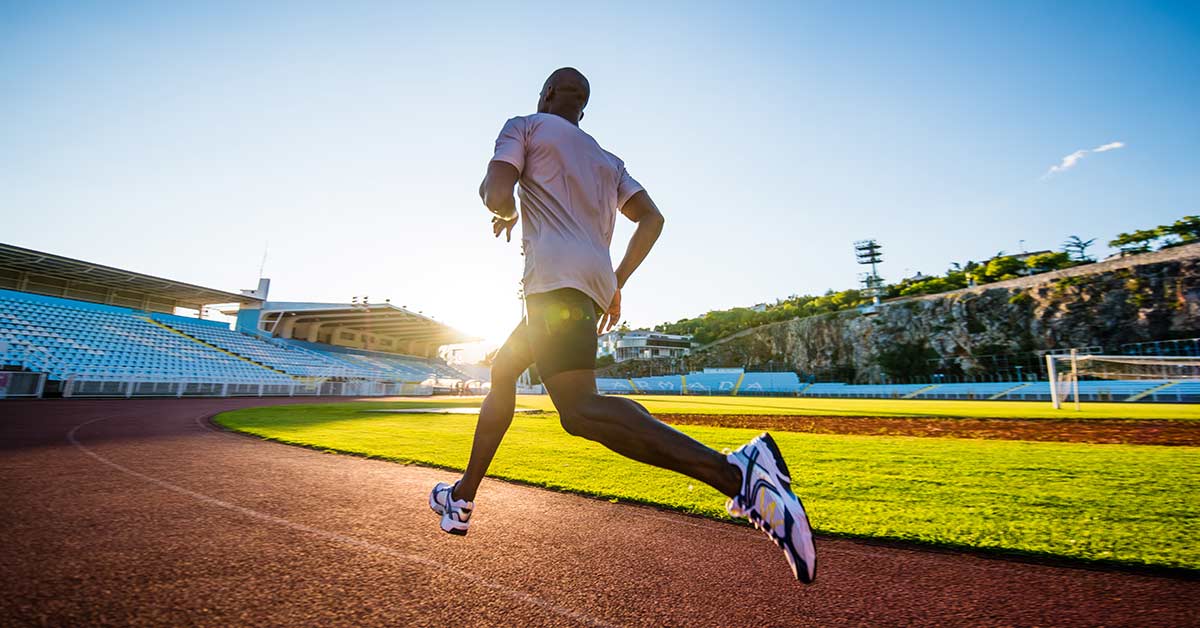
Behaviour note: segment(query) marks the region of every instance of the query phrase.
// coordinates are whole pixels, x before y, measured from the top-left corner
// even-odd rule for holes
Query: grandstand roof
[[[475,341],[480,339],[465,334],[431,318],[388,303],[380,304],[355,304],[300,302],[266,302],[263,306],[260,327],[270,333],[278,324],[290,321],[294,325],[313,323],[331,323],[340,328],[383,337],[390,337],[398,340],[428,343],[432,346]]]
[[[205,305],[235,303],[245,305],[261,303],[261,299],[247,295],[223,291],[121,269],[53,254],[0,243],[0,287],[26,292],[122,306],[151,311],[171,313],[175,307],[198,309]]]

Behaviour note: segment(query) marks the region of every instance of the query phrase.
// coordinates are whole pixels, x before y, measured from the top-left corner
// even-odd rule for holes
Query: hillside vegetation
[[[962,264],[955,263],[941,275],[915,277],[885,286],[881,295],[883,299],[935,294],[1055,271],[1096,262],[1087,252],[1095,241],[1072,236],[1063,245],[1061,251],[1030,255],[1001,253],[983,262],[968,261]],[[767,305],[761,311],[747,307],[711,311],[702,315],[656,326],[654,330],[667,333],[693,335],[696,342],[705,345],[742,331],[763,325],[854,309],[869,303],[871,299],[857,288],[838,291],[831,290],[822,296],[794,295]],[[1108,243],[1126,255],[1134,255],[1200,241],[1200,216],[1186,216],[1171,224],[1120,234]]]

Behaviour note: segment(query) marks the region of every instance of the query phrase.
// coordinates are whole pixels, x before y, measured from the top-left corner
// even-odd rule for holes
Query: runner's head
[[[565,67],[554,71],[546,80],[540,93],[537,111],[541,113],[551,113],[562,117],[576,124],[583,118],[583,111],[588,101],[590,94],[590,86],[586,77],[576,69],[569,67]]]

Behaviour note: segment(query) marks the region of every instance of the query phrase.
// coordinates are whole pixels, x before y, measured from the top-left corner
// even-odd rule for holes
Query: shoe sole
[[[466,529],[451,528],[449,529],[443,526],[442,530],[450,534],[458,536],[466,536],[468,532]]]

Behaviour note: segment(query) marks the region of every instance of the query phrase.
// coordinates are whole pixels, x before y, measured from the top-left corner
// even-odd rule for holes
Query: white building
[[[646,330],[623,331],[615,330],[599,336],[598,356],[613,356],[615,363],[633,359],[666,358],[676,358],[688,356],[692,345],[692,336],[668,334]]]

